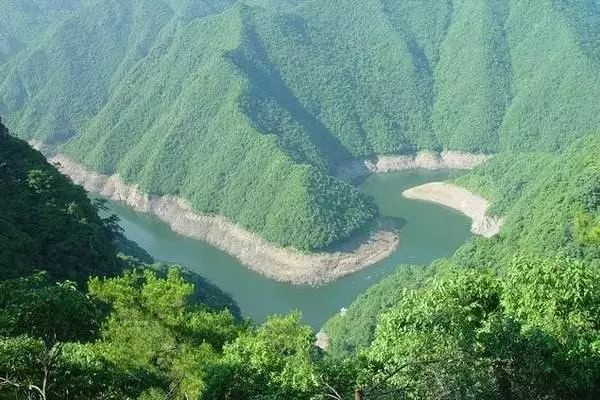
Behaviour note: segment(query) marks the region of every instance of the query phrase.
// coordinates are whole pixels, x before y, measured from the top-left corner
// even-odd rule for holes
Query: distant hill
[[[176,194],[189,200],[197,211],[223,215],[273,242],[306,250],[323,248],[364,228],[377,214],[370,201],[352,187],[332,177],[335,167],[346,160],[381,154],[447,149],[489,153],[524,151],[557,152],[600,125],[600,14],[598,1],[543,0],[535,2],[504,0],[419,1],[363,0],[282,1],[106,0],[98,1],[0,0],[0,108],[18,136],[50,143],[79,163],[105,173],[115,173],[152,194]]]

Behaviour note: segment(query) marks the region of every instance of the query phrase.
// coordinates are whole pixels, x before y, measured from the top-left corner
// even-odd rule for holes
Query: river
[[[390,273],[402,263],[425,264],[435,259],[451,255],[470,235],[470,219],[450,209],[427,203],[405,199],[400,195],[406,188],[434,181],[446,180],[457,173],[449,171],[434,171],[414,170],[372,175],[359,185],[360,190],[374,197],[383,215],[402,219],[400,247],[393,255],[381,262],[352,275],[321,287],[298,286],[272,281],[244,267],[236,259],[205,243],[178,235],[152,215],[138,213],[123,205],[112,202],[107,203],[108,208],[121,219],[120,223],[127,238],[135,242],[157,260],[182,265],[201,275],[233,298],[239,306],[244,316],[260,321],[270,314],[300,310],[306,323],[318,329],[328,319],[343,307],[347,307],[358,295]]]

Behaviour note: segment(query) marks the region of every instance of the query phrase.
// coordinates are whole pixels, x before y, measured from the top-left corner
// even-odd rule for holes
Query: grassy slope
[[[83,163],[102,172],[117,173],[151,193],[173,193],[189,199],[198,211],[222,214],[274,242],[306,249],[320,248],[344,238],[368,224],[375,214],[371,204],[351,187],[326,177],[337,163],[352,157],[442,148],[492,152],[512,150],[555,152],[600,124],[600,106],[593,97],[600,89],[597,7],[591,3],[542,0],[534,3],[506,0],[470,0],[410,2],[379,0],[330,0],[324,1],[248,2],[259,7],[244,6],[231,0],[208,1],[88,0],[65,20],[58,17],[49,29],[38,23],[40,33],[0,67],[0,108],[18,134],[57,144],[68,142],[61,150]],[[347,213],[334,205],[345,204]]]

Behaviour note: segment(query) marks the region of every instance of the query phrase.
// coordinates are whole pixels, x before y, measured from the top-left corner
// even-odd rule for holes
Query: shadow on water
[[[184,276],[186,279],[195,285],[195,292],[192,297],[193,301],[205,304],[215,310],[223,310],[227,309],[238,319],[242,319],[242,315],[240,307],[230,294],[227,293],[204,277],[192,271],[186,269]]]
[[[131,258],[135,261],[145,264],[153,264],[155,261],[153,257],[144,249],[140,246],[134,241],[127,238],[123,235],[118,235],[114,243],[118,253],[121,253],[127,257]]]

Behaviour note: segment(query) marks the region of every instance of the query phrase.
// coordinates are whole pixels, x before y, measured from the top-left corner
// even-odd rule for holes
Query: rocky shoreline
[[[447,183],[438,182],[434,182],[415,187],[407,190],[403,192],[403,196],[410,199],[426,201],[442,205],[457,210],[472,219],[472,224],[471,231],[475,234],[489,238],[498,234],[503,222],[503,218],[487,216],[487,212],[490,204],[486,199],[476,195],[461,187]]]
[[[334,251],[315,253],[302,253],[293,249],[280,247],[243,228],[222,216],[202,214],[193,211],[191,205],[184,199],[173,196],[150,196],[142,192],[134,185],[127,184],[117,175],[106,175],[95,172],[61,154],[54,153],[53,148],[32,140],[31,145],[45,154],[50,162],[55,163],[62,172],[88,191],[125,204],[139,212],[152,213],[176,232],[185,236],[206,242],[234,257],[245,266],[274,280],[295,284],[322,285],[358,271],[388,257],[398,248],[400,240],[393,223],[380,219],[371,231],[353,238],[338,246]],[[424,151],[411,156],[381,156],[371,160],[356,161],[345,164],[338,169],[338,177],[349,180],[375,173],[422,168],[427,169],[471,169],[484,162],[491,156],[447,151],[440,154]]]
[[[337,251],[306,254],[270,243],[221,216],[200,214],[193,211],[189,203],[183,199],[173,196],[150,196],[140,191],[135,186],[124,183],[117,175],[108,176],[92,171],[62,155],[49,156],[49,161],[57,165],[60,171],[90,192],[97,193],[112,200],[124,203],[137,211],[151,213],[170,226],[172,230],[185,236],[204,241],[233,256],[246,266],[274,280],[296,284],[321,285],[357,271],[384,259],[393,253],[399,245],[399,237],[392,224],[383,220],[379,221],[376,228],[367,234],[360,236],[340,245]]]
[[[440,153],[429,151],[421,151],[411,155],[381,155],[370,159],[350,161],[339,166],[335,174],[340,178],[349,181],[376,173],[381,173],[417,169],[438,170],[447,169],[470,170],[482,164],[493,156],[485,154],[475,154],[456,151],[444,151]]]

